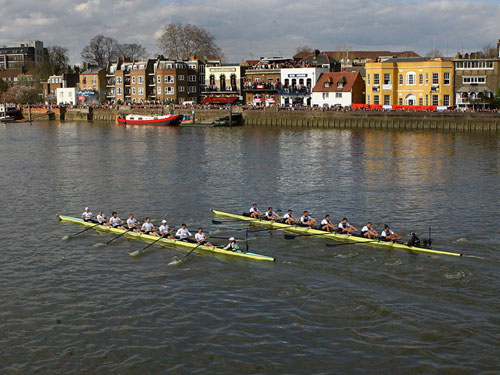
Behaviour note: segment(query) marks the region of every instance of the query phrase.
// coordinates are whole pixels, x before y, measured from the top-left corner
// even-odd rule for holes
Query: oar
[[[105,245],[107,245],[117,239],[130,231],[134,229],[135,228],[129,228],[129,229],[110,240],[105,243]]]
[[[342,243],[338,244],[334,244],[326,243],[325,245],[328,247],[334,247],[352,245],[361,245],[363,244],[376,242],[380,242],[380,240],[372,240],[374,241],[356,242]]]
[[[318,236],[331,234],[333,232],[327,232],[325,231],[324,233],[306,234],[293,235],[284,233],[284,238],[287,240],[292,240],[296,238],[296,237],[309,236]]]
[[[87,231],[101,224],[99,222],[98,224],[91,226],[83,230],[71,235],[64,236],[62,239],[63,240],[68,240],[73,238],[78,235]]]
[[[139,250],[134,251],[128,254],[131,256],[135,256],[133,257],[143,254],[146,249],[150,247],[163,238],[164,238],[164,234],[157,239],[151,243],[147,245],[147,246],[140,250]]]
[[[181,263],[185,261],[185,259],[201,245],[202,245],[202,242],[200,242],[190,251],[182,258],[179,260],[174,258],[172,261],[167,264],[169,265],[176,265]]]
[[[252,238],[242,239],[236,238],[237,241],[242,241],[240,242],[247,241],[251,241],[256,239],[258,237],[250,237]],[[226,237],[220,236],[208,236],[208,238],[220,239],[224,239],[227,240],[227,235]]]

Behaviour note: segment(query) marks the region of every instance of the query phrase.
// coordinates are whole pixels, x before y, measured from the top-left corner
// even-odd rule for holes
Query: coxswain
[[[330,215],[327,214],[324,219],[320,222],[321,228],[321,230],[331,232],[334,230],[335,230],[335,226],[332,223],[330,219]]]
[[[290,208],[285,215],[284,213],[282,220],[283,220],[283,223],[290,225],[295,225],[298,221],[299,220],[293,217],[293,212]]]
[[[397,234],[390,229],[390,228],[386,223],[384,226],[384,231],[381,232],[380,237],[382,240],[395,242],[402,239],[402,237]]]
[[[137,228],[137,225],[140,224],[135,218],[133,213],[131,214],[130,214],[128,219],[127,220],[127,229],[130,231],[136,232],[140,232],[140,229]]]
[[[262,215],[262,213],[258,208],[256,203],[255,202],[249,210],[249,213],[250,217],[257,219],[261,219],[260,218]]]
[[[349,223],[347,218],[344,217],[337,227],[339,233],[344,234],[352,234],[354,230],[355,231],[359,231],[358,229]]]
[[[124,229],[123,224],[125,222],[118,217],[116,212],[114,211],[113,210],[112,215],[109,219],[108,224],[108,226],[112,226],[114,228]]]
[[[308,211],[307,210],[303,212],[303,216],[301,216],[300,220],[300,224],[303,226],[308,226],[312,228],[313,228],[317,221],[309,215]]]
[[[269,207],[265,214],[265,218],[268,220],[276,220],[280,219],[280,216],[273,211],[272,207]]]
[[[141,227],[141,232],[147,235],[158,236],[159,236],[157,232],[155,230],[154,226],[150,221],[150,217],[146,217],[145,221],[144,222]]]
[[[368,222],[361,230],[361,235],[366,238],[373,239],[375,239],[379,237],[379,236],[378,232],[374,229],[371,222]]]
[[[98,214],[96,217],[97,222],[102,225],[106,225],[106,220],[108,219],[104,216],[102,211],[100,210],[99,209]]]
[[[170,230],[166,220],[162,220],[162,225],[158,228],[160,236],[172,239],[175,237],[170,233]]]
[[[229,243],[222,249],[227,250],[229,250],[234,252],[238,250],[240,250],[240,248],[236,241],[234,237],[230,237],[229,239]]]
[[[85,207],[85,209],[81,216],[84,221],[88,222],[92,221],[92,219],[94,216],[90,210],[89,211],[89,207]]]
[[[202,228],[199,228],[197,233],[195,235],[195,239],[197,243],[205,246],[214,247],[214,245],[207,241],[207,238]]]
[[[192,235],[187,228],[186,224],[184,222],[179,229],[177,231],[175,237],[185,242],[193,242],[195,241],[189,238],[192,237]]]

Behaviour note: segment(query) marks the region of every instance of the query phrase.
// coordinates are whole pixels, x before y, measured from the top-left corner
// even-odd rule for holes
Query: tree
[[[140,59],[145,59],[149,56],[146,50],[142,45],[133,43],[135,44],[123,44],[119,45],[120,55],[128,58],[132,60],[132,61]]]
[[[48,58],[51,69],[53,74],[59,74],[65,71],[68,65],[69,61],[68,53],[68,49],[60,46],[51,46],[47,48],[48,52]]]
[[[310,46],[306,45],[299,45],[296,49],[296,55],[301,54],[310,54],[314,51],[313,50]]]
[[[113,38],[104,36],[100,34],[92,38],[87,46],[85,46],[81,53],[81,55],[84,61],[89,63],[103,68],[107,66],[108,63],[117,58],[120,54],[120,46],[117,40]]]
[[[483,53],[485,58],[488,58],[497,57],[497,48],[491,43],[483,47]]]
[[[201,59],[221,59],[223,56],[222,52],[215,42],[215,36],[209,32],[202,28],[188,23],[184,24],[180,23],[173,23],[166,26],[163,33],[160,37],[158,41],[159,46],[165,55],[172,59],[181,60],[189,58],[192,54]]]
[[[5,92],[7,91],[9,87],[7,83],[1,78],[0,79],[0,93]]]
[[[426,57],[438,57],[443,56],[443,55],[440,50],[436,49],[435,49],[431,51],[426,54]]]

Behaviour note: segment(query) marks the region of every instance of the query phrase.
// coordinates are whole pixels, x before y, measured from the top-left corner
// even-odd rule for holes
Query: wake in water
[[[181,263],[182,263],[182,259],[180,259],[176,256],[174,256],[171,261],[166,265],[171,266],[175,266]]]
[[[97,243],[93,245],[93,247],[98,248],[102,247],[106,247],[107,245],[104,243]]]
[[[451,242],[455,243],[468,243],[469,241],[466,237],[462,237],[457,239]]]

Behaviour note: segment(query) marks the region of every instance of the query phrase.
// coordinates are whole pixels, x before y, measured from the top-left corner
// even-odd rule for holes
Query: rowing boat
[[[372,242],[375,240],[362,237],[355,236],[347,234],[332,233],[312,228],[286,224],[268,220],[258,219],[236,214],[227,213],[222,211],[212,210],[213,214],[217,216],[241,220],[268,227],[305,235],[308,235],[341,241],[346,241],[364,243],[367,245],[379,247],[390,248],[396,250],[401,250],[422,253],[432,255],[462,256],[462,254],[453,252],[443,251],[426,248],[409,246],[405,244],[389,242],[390,241],[380,241]]]
[[[158,240],[157,244],[172,246],[186,250],[191,250],[198,245],[195,243],[186,242],[174,239],[163,238],[159,240],[157,236],[147,235],[143,233],[134,232],[123,229],[115,228],[102,225],[96,225],[96,223],[91,222],[87,222],[82,219],[68,216],[58,215],[60,221],[77,223],[86,226],[96,226],[93,228],[97,230],[115,234],[120,234],[127,232],[124,235],[130,238],[150,243]],[[197,250],[204,252],[241,258],[263,261],[275,261],[275,258],[250,252],[235,251],[235,252],[216,247],[198,246]]]

